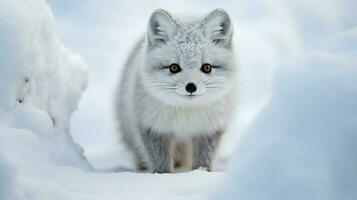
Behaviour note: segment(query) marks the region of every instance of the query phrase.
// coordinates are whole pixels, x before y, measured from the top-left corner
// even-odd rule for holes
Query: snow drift
[[[315,62],[309,63],[305,69],[287,70],[281,70],[277,75],[273,97],[267,107],[260,115],[241,141],[235,155],[234,165],[231,170],[230,182],[226,184],[226,189],[220,194],[227,199],[320,199],[351,200],[357,198],[357,176],[356,172],[357,162],[355,154],[357,150],[357,69],[348,66],[329,64],[319,67],[315,66],[317,61],[321,65],[321,61],[319,57]],[[332,67],[326,72],[327,67]]]
[[[297,51],[279,59],[272,86],[273,92],[269,102],[258,116],[252,123],[242,138],[235,152],[235,158],[228,175],[228,181],[221,190],[216,199],[312,199],[351,200],[357,198],[357,160],[356,156],[357,148],[357,32],[357,23],[350,23],[350,17],[357,19],[354,11],[350,9],[354,3],[343,8],[343,12],[336,12],[335,21],[331,21],[330,15],[338,6],[330,2],[322,10],[308,12],[303,16],[293,16],[294,21],[289,23],[297,26],[290,27],[300,32],[299,39],[301,44]],[[294,13],[294,7],[288,4],[283,9]],[[287,46],[282,41],[278,41],[283,45]],[[291,48],[285,50],[291,53]]]
[[[15,175],[27,172],[41,173],[43,166],[51,164],[61,166],[72,166],[84,169],[92,169],[82,154],[82,149],[74,143],[69,134],[69,123],[72,112],[76,109],[77,103],[87,83],[87,67],[81,58],[68,51],[58,40],[54,31],[54,20],[49,8],[43,1],[22,0],[10,1],[0,0],[0,7],[0,127],[0,178],[0,195],[8,195],[9,199],[15,198],[10,196],[12,188],[11,183],[20,179]]]

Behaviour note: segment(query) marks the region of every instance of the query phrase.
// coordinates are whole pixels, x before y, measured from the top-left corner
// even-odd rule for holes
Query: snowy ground
[[[42,0],[0,0],[0,199],[180,199],[285,199],[357,199],[357,160],[355,155],[357,144],[357,16],[353,9],[357,6],[354,1],[278,1],[213,1],[147,1],[127,3],[109,0],[99,1],[92,0],[62,1],[48,0],[50,8]],[[145,30],[148,17],[153,10],[159,7],[181,13],[204,13],[214,8],[223,7],[230,13],[234,21],[236,47],[239,60],[240,94],[239,109],[221,149],[219,156],[219,169],[225,168],[227,160],[233,152],[234,158],[227,172],[213,172],[197,171],[163,175],[139,173],[122,170],[132,168],[131,157],[117,138],[112,110],[114,89],[118,80],[120,69],[133,43]],[[50,7],[54,12],[55,24]],[[233,147],[238,142],[237,148],[233,151]],[[70,51],[76,52],[80,57]]]

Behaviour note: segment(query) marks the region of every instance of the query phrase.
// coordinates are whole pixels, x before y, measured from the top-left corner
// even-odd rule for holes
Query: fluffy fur
[[[174,17],[164,10],[160,9],[153,12],[149,20],[147,34],[134,48],[125,66],[117,96],[117,107],[116,112],[120,127],[120,132],[124,141],[135,154],[139,164],[154,172],[172,172],[174,168],[174,162],[183,163],[189,168],[205,167],[210,168],[218,141],[231,117],[234,109],[234,91],[236,66],[234,60],[234,53],[232,47],[232,37],[233,33],[231,21],[227,13],[219,8],[201,19],[185,20]],[[178,64],[182,70],[178,73],[172,74],[167,67],[174,63]],[[206,63],[214,66],[209,74],[201,72],[201,66]],[[194,83],[198,89],[193,93],[187,92],[186,87],[188,83]]]

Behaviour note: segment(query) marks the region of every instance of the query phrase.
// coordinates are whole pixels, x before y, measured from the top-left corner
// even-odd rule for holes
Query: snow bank
[[[69,125],[71,114],[76,108],[77,103],[83,90],[85,89],[87,73],[86,66],[80,58],[74,55],[61,45],[56,36],[54,30],[54,20],[50,10],[44,1],[22,0],[10,1],[0,0],[0,7],[0,116],[0,195],[8,195],[0,198],[11,199],[29,197],[26,191],[15,192],[23,182],[19,180],[24,173],[44,173],[47,165],[68,166],[73,166],[85,169],[92,169],[82,154],[82,149],[74,143],[69,134]],[[27,182],[34,175],[26,177]]]
[[[39,138],[44,146],[50,153],[56,163],[60,165],[70,165],[85,168],[90,167],[82,155],[81,148],[76,145],[69,136],[69,125],[71,114],[75,109],[80,96],[86,85],[87,72],[86,66],[81,59],[70,52],[58,41],[54,31],[54,22],[52,14],[48,6],[42,1],[21,0],[7,1],[1,0],[0,5],[0,78],[1,82],[0,89],[0,126],[27,130],[28,137]],[[0,136],[3,143],[8,132],[3,129]],[[11,144],[21,146],[20,142]],[[8,152],[6,149],[1,152]]]
[[[228,199],[345,199],[355,199],[357,195],[357,176],[356,172],[357,164],[356,154],[357,148],[357,69],[348,68],[349,66],[331,66],[327,65],[319,67],[314,64],[321,64],[321,60],[309,64],[308,69],[288,71],[280,70],[276,83],[276,88],[270,104],[260,115],[241,142],[236,152],[234,164],[229,175],[230,183],[225,186],[225,190],[221,194]],[[326,72],[326,66],[331,68]]]
[[[289,5],[283,9],[296,14],[290,23],[300,34],[301,46],[297,53],[279,59],[279,64],[274,76],[273,93],[271,99],[264,109],[253,122],[241,140],[235,154],[235,159],[228,175],[228,181],[217,195],[217,199],[318,199],[351,200],[357,198],[357,160],[356,156],[357,144],[357,23],[350,23],[350,17],[355,19],[357,15],[350,9],[355,2],[339,11],[340,6],[329,2],[324,7],[314,11],[308,9],[309,3],[303,2],[297,13],[296,7]],[[306,11],[305,15],[301,15],[302,10]],[[336,16],[329,16],[335,12]]]

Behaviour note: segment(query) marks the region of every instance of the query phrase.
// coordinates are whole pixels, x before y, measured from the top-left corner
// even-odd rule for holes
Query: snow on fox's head
[[[206,16],[200,19],[180,20],[172,16],[166,11],[159,9],[152,14],[149,21],[148,30],[146,41],[145,66],[143,66],[142,75],[145,87],[155,96],[167,104],[175,106],[186,106],[202,104],[206,104],[217,100],[227,94],[233,84],[235,71],[234,56],[232,48],[232,26],[231,21],[228,15],[224,10],[216,9]]]

